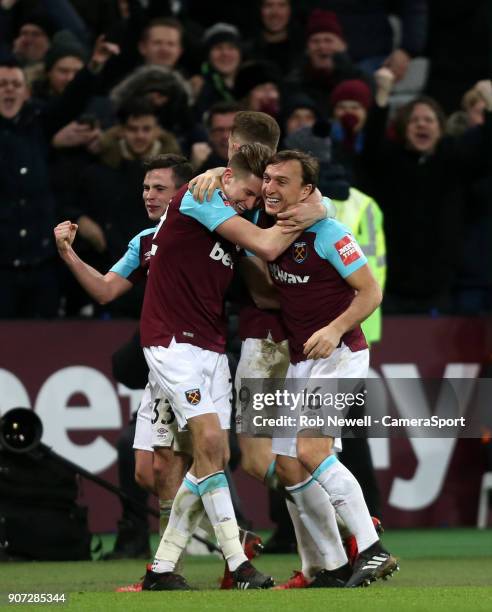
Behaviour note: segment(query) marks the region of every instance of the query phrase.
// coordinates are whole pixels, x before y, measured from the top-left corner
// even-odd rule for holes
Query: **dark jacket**
[[[482,174],[492,142],[492,114],[488,112],[486,123],[483,127],[468,131],[462,138],[443,137],[433,154],[425,156],[409,149],[400,143],[384,140],[383,135],[387,115],[384,109],[375,109],[372,122],[367,125],[363,156],[367,166],[367,176],[362,188],[377,200],[383,212],[387,248],[388,270],[386,289],[389,294],[405,298],[426,299],[448,295],[456,280],[461,263],[463,239],[463,224],[466,214],[466,193],[467,185]],[[469,244],[468,257],[474,258],[474,244]]]
[[[59,103],[43,110],[33,103],[29,102],[25,104],[17,116],[11,120],[0,117],[0,266],[7,267],[13,266],[36,265],[55,255],[53,228],[55,224],[55,199],[50,185],[48,163],[49,143],[54,133],[73,119],[82,111],[93,89],[95,78],[87,69],[82,69],[59,99]]]
[[[330,105],[329,100],[332,90],[341,82],[347,79],[360,79],[367,80],[367,76],[358,68],[353,64],[347,54],[343,53],[334,54],[334,66],[332,71],[317,71],[313,69],[309,62],[305,60],[299,67],[293,70],[286,80],[285,85],[285,91],[287,96],[302,93],[310,97],[315,103],[320,117],[327,120],[330,118]]]
[[[401,47],[412,56],[421,54],[425,46],[427,35],[428,5],[427,0],[397,0],[390,3],[386,0],[317,0],[310,3],[313,8],[323,8],[335,12],[341,24],[345,38],[348,44],[350,56],[356,62],[370,57],[389,55],[393,49],[393,31],[389,19],[391,13],[397,14],[401,21]],[[428,4],[433,4],[434,0]]]

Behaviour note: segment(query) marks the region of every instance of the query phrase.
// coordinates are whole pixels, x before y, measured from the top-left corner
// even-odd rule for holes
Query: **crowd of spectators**
[[[162,152],[182,153],[189,157],[197,173],[226,163],[227,142],[235,112],[244,109],[267,112],[282,125],[282,147],[300,148],[316,154],[322,163],[321,190],[336,199],[352,185],[375,198],[384,213],[388,271],[384,310],[391,314],[478,314],[492,311],[492,87],[486,0],[431,0],[254,0],[248,3],[190,0],[0,0],[0,318],[78,316],[139,316],[141,296],[137,290],[103,310],[90,302],[57,259],[52,232],[55,223],[69,218],[80,226],[76,248],[86,262],[103,271],[122,255],[130,238],[149,225],[141,200],[142,160]]]

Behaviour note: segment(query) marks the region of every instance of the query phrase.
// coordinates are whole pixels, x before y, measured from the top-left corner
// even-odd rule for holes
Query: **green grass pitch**
[[[400,560],[401,571],[391,580],[376,583],[365,589],[302,590],[277,592],[218,591],[216,587],[224,565],[218,557],[191,557],[186,560],[185,573],[190,583],[198,591],[179,593],[113,593],[116,586],[134,582],[143,573],[144,563],[137,561],[39,563],[0,563],[0,578],[1,606],[7,609],[14,607],[6,604],[6,592],[64,592],[68,594],[68,603],[64,605],[18,605],[16,609],[102,611],[117,610],[145,612],[152,610],[171,612],[222,612],[317,611],[344,612],[406,611],[439,612],[492,610],[492,530],[482,531],[466,529],[392,531],[384,535],[384,543]],[[296,555],[265,555],[256,561],[258,568],[273,575],[277,583],[286,580],[293,569],[300,568]],[[110,546],[109,540],[105,540],[105,548]]]

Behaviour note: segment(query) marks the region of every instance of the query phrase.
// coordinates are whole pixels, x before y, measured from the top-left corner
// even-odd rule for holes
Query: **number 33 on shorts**
[[[174,422],[176,417],[169,401],[165,398],[159,398],[154,401],[151,424],[155,426],[158,421],[163,425],[168,425]]]

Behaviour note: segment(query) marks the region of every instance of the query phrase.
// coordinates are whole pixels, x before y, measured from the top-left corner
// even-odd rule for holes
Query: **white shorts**
[[[144,390],[140,404],[137,412],[135,434],[133,448],[137,450],[153,451],[152,440],[152,427],[151,423],[152,417],[152,405],[150,385],[148,383]]]
[[[248,397],[244,397],[246,391],[243,387],[242,380],[258,378],[263,379],[284,379],[289,366],[289,353],[287,340],[276,343],[270,338],[264,339],[248,338],[242,342],[240,358],[236,372],[235,381],[236,403],[236,432],[248,431],[248,434],[254,435],[252,425],[245,422],[253,416],[249,401],[249,393],[246,393]],[[265,387],[260,391],[267,392]]]
[[[290,364],[287,372],[286,379],[300,379],[302,388],[306,379],[315,381],[317,379],[352,379],[363,380],[367,377],[369,365],[369,350],[365,349],[361,351],[353,352],[343,343],[341,347],[336,349],[328,358],[324,359],[302,361],[296,364]],[[292,457],[297,457],[297,435],[281,437],[274,436],[272,442],[272,453]],[[334,448],[339,453],[342,449],[341,438],[335,437]],[[314,392],[315,388],[310,389],[308,383],[307,392]],[[302,392],[300,387],[296,392]]]
[[[134,443],[132,447],[136,450],[143,450],[153,452],[154,448],[159,447],[171,448],[177,452],[185,452],[191,455],[191,439],[188,432],[179,432],[176,418],[169,402],[163,397],[163,393],[157,385],[153,376],[149,372],[149,382],[145,388],[137,414]]]
[[[186,429],[188,419],[205,414],[214,413],[218,415],[222,429],[229,429],[230,425],[232,394],[230,371],[226,355],[206,350],[187,343],[178,343],[173,339],[168,347],[144,347],[144,354],[151,373],[157,383],[155,389],[151,389],[152,402],[162,397],[169,401],[176,417],[179,432]]]

